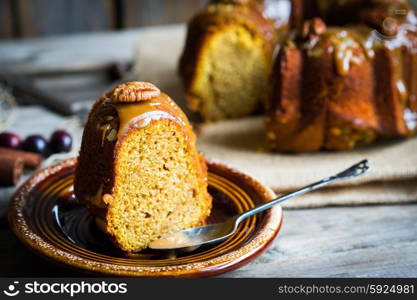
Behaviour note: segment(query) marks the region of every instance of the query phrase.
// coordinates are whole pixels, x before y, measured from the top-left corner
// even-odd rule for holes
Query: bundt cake
[[[267,143],[270,149],[278,151],[299,152],[316,151],[320,149],[335,150],[347,150],[356,146],[368,144],[380,137],[405,137],[415,133],[417,126],[417,52],[416,16],[406,1],[363,0],[345,1],[293,0],[292,26],[297,29],[281,48],[274,65],[271,83],[273,91],[268,104],[266,120],[267,136]]]
[[[244,116],[252,113],[259,109],[261,103],[266,101],[268,94],[268,81],[272,65],[272,57],[276,36],[274,22],[264,17],[262,1],[246,0],[212,0],[204,10],[193,18],[189,24],[185,47],[179,65],[179,72],[184,84],[188,104],[191,109],[197,111],[205,121],[213,121]]]
[[[106,232],[120,249],[131,252],[143,250],[149,243],[165,234],[204,224],[206,217],[210,214],[211,199],[207,191],[207,172],[204,158],[197,153],[195,142],[196,138],[186,117],[179,107],[165,94],[152,84],[143,82],[127,82],[116,87],[96,101],[90,113],[84,130],[74,182],[74,190],[79,202],[86,206],[96,218],[98,226]]]

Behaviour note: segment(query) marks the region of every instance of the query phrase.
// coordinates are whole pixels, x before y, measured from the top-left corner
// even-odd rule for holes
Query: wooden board
[[[91,0],[87,1],[79,0],[0,0],[0,38],[45,36],[77,32],[96,31],[145,26],[187,22],[194,14],[206,4],[209,0]],[[409,0],[416,8],[417,0]]]
[[[262,256],[252,263],[238,270],[224,275],[226,277],[417,277],[417,254],[415,250],[417,246],[417,205],[407,205],[385,206],[346,207],[296,210],[284,211],[284,221],[281,234],[269,250]]]
[[[188,21],[193,15],[208,2],[205,0],[177,0],[173,1],[159,0],[138,1],[134,0],[121,0],[122,2],[121,9],[122,7],[122,27],[133,27],[175,23]]]
[[[12,13],[11,0],[0,0],[0,37],[6,38],[10,38],[14,35],[13,34]]]
[[[32,37],[47,36],[80,32],[85,32],[109,30],[165,24],[180,23],[186,22],[207,3],[207,0],[95,0],[84,1],[80,0],[0,0],[0,38],[23,37]]]
[[[114,1],[110,0],[91,0],[87,1],[81,0],[56,0],[52,1],[46,0],[15,0],[17,3],[17,19],[19,27],[20,35],[26,37],[43,36],[86,31],[106,30],[115,28]]]

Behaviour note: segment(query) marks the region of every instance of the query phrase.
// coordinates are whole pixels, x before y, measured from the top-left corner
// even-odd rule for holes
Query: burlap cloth
[[[338,172],[365,158],[370,159],[371,172],[364,176],[355,180],[348,181],[296,198],[283,204],[287,208],[314,207],[330,205],[359,205],[375,203],[401,203],[417,201],[417,138],[401,141],[387,141],[351,151],[343,152],[321,152],[310,154],[280,154],[261,151],[264,138],[262,117],[250,117],[237,120],[225,121],[208,125],[197,126],[199,149],[208,157],[221,160],[238,169],[247,172],[269,186],[279,194],[308,184]],[[132,78],[153,82],[166,92],[182,106],[192,120],[196,117],[184,106],[184,96],[176,70],[177,62],[185,39],[185,27],[180,25],[149,28],[140,35],[135,57],[136,62]]]

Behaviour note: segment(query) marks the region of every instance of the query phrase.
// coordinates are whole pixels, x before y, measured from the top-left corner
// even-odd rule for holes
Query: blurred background
[[[117,30],[129,28],[186,22],[194,13],[204,6],[207,0],[52,0],[0,0],[0,39],[41,37],[84,32]]]

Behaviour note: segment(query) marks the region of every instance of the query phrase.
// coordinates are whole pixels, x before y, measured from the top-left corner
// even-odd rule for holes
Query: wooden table
[[[283,227],[277,239],[266,253],[251,263],[237,270],[221,275],[225,277],[374,277],[417,277],[417,204],[408,205],[386,205],[351,207],[332,207],[312,209],[285,210]],[[15,64],[7,63],[7,69],[21,71],[42,68],[42,59],[34,60],[30,62],[23,60],[34,49],[46,49],[53,44],[54,57],[59,57],[60,49],[65,49],[69,41],[83,44],[89,41],[98,41],[103,45],[110,45],[117,40],[118,46],[112,51],[104,51],[102,57],[92,55],[91,49],[85,52],[87,57],[79,57],[86,62],[100,62],[116,59],[130,58],[138,33],[130,31],[119,34],[93,34],[64,38],[58,38],[28,42],[0,42],[0,57],[13,57]],[[0,276],[76,276],[83,275],[65,270],[34,255],[20,244],[9,230],[5,214],[6,205],[13,189],[0,189]],[[37,105],[21,108],[19,121],[10,129],[23,135],[41,132],[46,136],[63,121],[63,117]],[[59,63],[50,56],[48,66],[56,67]],[[66,51],[67,55],[74,57],[73,53]],[[49,57],[38,55],[45,60]],[[71,66],[77,66],[75,61]]]

